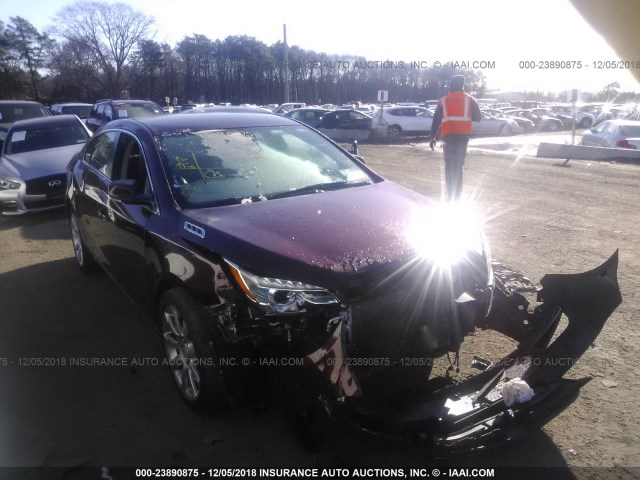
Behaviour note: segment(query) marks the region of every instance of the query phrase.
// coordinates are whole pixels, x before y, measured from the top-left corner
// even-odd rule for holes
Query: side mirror
[[[147,194],[140,194],[136,193],[136,181],[132,179],[125,179],[112,181],[109,187],[108,192],[109,197],[113,200],[120,201],[123,203],[133,205],[140,205],[151,213],[156,212],[157,208],[153,195]]]
[[[132,199],[136,197],[136,181],[132,179],[126,179],[122,180],[118,180],[112,181],[110,185],[108,191],[109,197],[113,199],[122,201],[126,203],[130,203]]]

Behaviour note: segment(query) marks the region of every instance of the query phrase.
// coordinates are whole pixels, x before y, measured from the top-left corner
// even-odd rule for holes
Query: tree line
[[[12,17],[7,25],[0,20],[0,99],[33,99],[47,103],[73,101],[92,103],[99,98],[115,97],[147,98],[162,104],[168,98],[182,104],[190,101],[197,103],[269,104],[283,102],[285,83],[285,45],[281,42],[270,45],[246,35],[213,40],[204,35],[186,36],[173,46],[153,40],[155,20],[126,4],[91,1],[79,1],[62,8],[55,16],[48,32],[39,32],[26,18]],[[362,56],[325,54],[292,46],[288,49],[289,95],[291,100],[313,104],[342,104],[349,101],[374,102],[379,90],[388,90],[391,102],[414,102],[439,98],[444,94],[448,79],[455,74],[465,74],[467,91],[479,98],[487,96],[488,86],[482,72],[468,69],[424,68],[409,61],[371,61]],[[595,94],[584,93],[582,98],[588,101],[637,101],[640,96],[632,92],[619,92],[619,84],[611,83]],[[525,92],[528,100],[562,100],[564,95],[536,92]]]
[[[185,37],[173,46],[153,40],[155,20],[125,4],[81,1],[62,8],[56,15],[50,31],[40,33],[26,18],[12,17],[7,25],[0,21],[0,99],[32,99],[45,102],[78,101],[92,103],[98,98],[115,97],[147,98],[162,103],[167,97],[178,102],[252,104],[282,103],[284,97],[285,79],[285,44],[281,42],[270,45],[246,35],[214,40],[199,34]],[[408,62],[374,62],[360,56],[326,54],[291,46],[288,50],[290,100],[312,104],[329,103],[340,104],[349,101],[375,102],[378,90],[388,90],[390,101],[420,101],[437,98],[444,94],[447,80],[454,74],[463,73],[467,79],[467,91],[483,97],[488,87],[481,72],[446,68],[421,68]]]

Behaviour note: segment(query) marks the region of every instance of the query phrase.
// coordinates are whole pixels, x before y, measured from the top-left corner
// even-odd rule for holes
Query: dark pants
[[[468,142],[468,138],[457,138],[453,139],[445,138],[443,147],[444,151],[445,169],[445,176],[448,200],[450,201],[459,199],[461,194],[463,183],[463,170]]]

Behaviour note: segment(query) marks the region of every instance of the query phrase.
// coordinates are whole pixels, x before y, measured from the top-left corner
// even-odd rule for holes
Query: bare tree
[[[95,60],[90,48],[86,45],[70,42],[64,42],[56,47],[49,62],[53,89],[52,94],[57,101],[78,101],[93,102],[96,98],[105,96],[106,88],[100,71],[100,67]]]
[[[134,49],[139,42],[146,39],[154,22],[153,19],[123,3],[87,2],[79,1],[74,4],[64,7],[56,14],[55,21],[58,33],[70,42],[88,46],[95,60],[100,67],[106,79],[107,89],[111,95],[118,95],[126,86],[126,78],[127,69],[132,61]]]

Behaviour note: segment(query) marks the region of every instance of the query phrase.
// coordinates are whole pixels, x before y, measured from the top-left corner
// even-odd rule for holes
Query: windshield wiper
[[[278,193],[266,197],[270,200],[289,197],[311,193],[318,193],[330,190],[339,189],[347,187],[366,185],[372,184],[372,181],[360,181],[356,182],[342,181],[334,182],[320,183],[306,186],[301,188]]]

